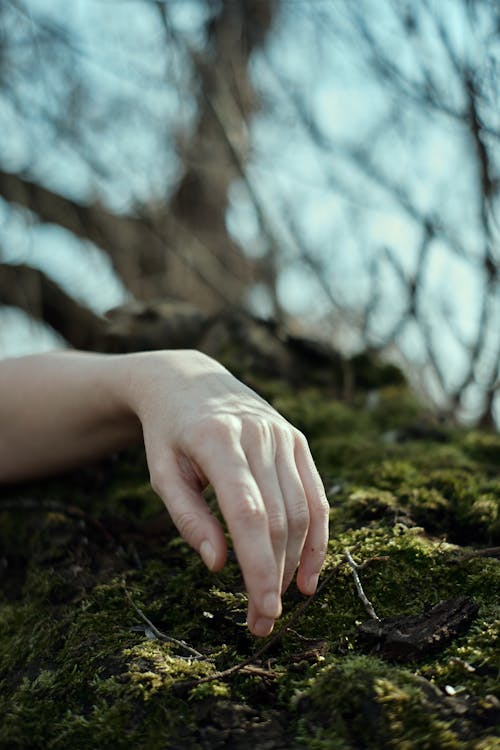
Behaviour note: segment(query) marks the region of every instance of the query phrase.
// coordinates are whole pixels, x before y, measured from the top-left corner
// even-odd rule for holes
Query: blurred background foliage
[[[259,316],[274,318],[294,331],[325,339],[346,355],[371,349],[402,365],[415,385],[437,409],[487,426],[500,423],[500,6],[493,0],[75,0],[4,0],[0,1],[0,351],[5,356],[67,345],[92,348],[92,331],[102,325],[105,311],[127,302],[185,301],[208,313],[242,307]]]

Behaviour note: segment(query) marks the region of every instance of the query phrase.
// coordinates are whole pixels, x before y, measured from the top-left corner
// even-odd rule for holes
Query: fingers
[[[250,470],[244,454],[235,457],[223,467],[223,475],[220,466],[210,466],[210,471],[220,507],[225,518],[242,572],[249,598],[249,628],[258,635],[266,634],[271,629],[266,621],[274,621],[281,613],[280,585],[281,581],[280,563],[276,559],[271,538],[267,511],[259,488]]]
[[[247,620],[247,624],[251,632],[255,635],[260,637],[264,637],[270,634],[274,628],[275,618],[269,618],[261,615],[253,599],[249,598]]]
[[[293,437],[289,435],[282,439],[278,448],[276,464],[280,485],[286,509],[286,514],[288,523],[287,527],[288,531],[282,589],[283,593],[287,589],[291,582],[299,564],[309,527],[312,520],[308,500],[303,483],[296,465],[294,453]]]
[[[248,434],[242,444],[248,464],[249,470],[255,480],[261,495],[266,510],[269,533],[276,563],[278,580],[281,588],[286,562],[286,556],[288,540],[288,520],[287,511],[276,469],[277,451],[276,441],[272,430],[267,426],[261,426],[259,435],[250,440]]]
[[[268,516],[268,523],[280,581],[282,594],[288,588],[299,565],[299,589],[306,594],[314,593],[321,568],[324,562],[328,538],[329,507],[321,480],[316,469],[305,438],[299,433],[292,432],[289,426],[270,428],[261,425],[259,439],[252,435],[250,441],[248,435],[242,441],[251,471],[261,493]]]
[[[284,421],[260,419],[254,415],[250,420],[230,417],[206,419],[198,424],[183,444],[158,455],[157,447],[162,441],[150,440],[146,443],[152,486],[164,501],[181,535],[199,552],[208,568],[214,571],[221,569],[226,561],[227,549],[222,528],[207,506],[200,490],[210,480],[215,490],[219,506],[229,530],[248,594],[248,627],[257,636],[268,636],[281,612],[281,595],[289,585],[297,569],[297,586],[306,595],[314,593],[325,557],[328,538],[328,503],[305,438]]]
[[[152,487],[164,502],[174,523],[182,537],[199,553],[207,567],[212,571],[218,571],[225,565],[227,554],[227,547],[223,530],[219,522],[211,512],[201,494],[199,484],[193,472],[192,477],[187,477],[185,470],[181,471],[178,460],[173,452],[167,451],[161,458],[161,462],[148,458],[150,469]]]
[[[307,498],[310,520],[297,576],[297,586],[305,595],[312,595],[316,589],[320,572],[325,559],[327,549],[329,528],[329,505],[320,476],[317,471],[306,440],[302,435],[295,442],[295,461]]]
[[[250,424],[220,427],[218,438],[205,436],[195,457],[214,486],[221,510],[227,522],[249,595],[248,625],[256,635],[268,635],[281,608],[280,596],[290,583],[299,564],[299,588],[304,594],[314,593],[326,552],[328,533],[328,506],[320,478],[316,470],[305,439],[286,424],[278,426],[254,419]]]
[[[270,516],[275,516],[276,524],[273,520],[273,533],[277,550],[284,546],[282,539],[278,543],[275,531],[283,513],[278,500],[267,509],[262,493],[262,489],[252,471],[242,446],[241,425],[236,421],[232,423],[226,421],[225,425],[220,424],[209,429],[211,436],[203,435],[201,440],[192,445],[195,459],[202,467],[215,489],[219,505],[227,524],[249,596],[248,626],[255,635],[268,635],[276,618],[281,614],[281,585],[284,553],[278,553],[278,560],[275,554],[269,521]],[[276,479],[274,487],[279,493],[279,485]],[[211,430],[215,428],[216,436]]]

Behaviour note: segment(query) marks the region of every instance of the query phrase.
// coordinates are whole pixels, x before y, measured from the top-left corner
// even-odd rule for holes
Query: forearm
[[[138,442],[142,438],[141,424],[126,401],[129,358],[125,355],[112,356],[70,351],[63,351],[11,359],[0,362],[0,482],[10,482],[53,473],[105,455]]]

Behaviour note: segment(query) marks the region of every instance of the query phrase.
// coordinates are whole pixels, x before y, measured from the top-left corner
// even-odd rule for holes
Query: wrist
[[[159,350],[120,355],[117,363],[118,377],[114,376],[115,397],[120,408],[132,413],[141,419],[155,407],[155,399],[151,398],[153,393],[161,397],[164,409],[168,401],[173,402],[176,393],[185,388],[190,382],[212,371],[226,371],[217,361],[197,350],[186,349],[184,350]]]
[[[118,426],[125,434],[129,433],[133,436],[141,437],[141,428],[138,414],[132,396],[133,390],[132,385],[137,367],[135,360],[137,355],[133,354],[105,355],[96,355],[100,358],[96,361],[97,369],[97,375],[95,381],[96,389],[101,395],[103,405],[102,413],[106,420]]]

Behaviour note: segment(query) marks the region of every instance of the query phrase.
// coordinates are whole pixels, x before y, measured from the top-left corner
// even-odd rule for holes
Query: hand
[[[268,636],[281,612],[281,595],[287,589],[297,569],[297,586],[306,595],[314,593],[325,556],[328,537],[328,503],[305,438],[264,400],[234,377],[218,363],[199,352],[185,350],[143,353],[130,356],[128,384],[131,406],[141,421],[152,486],[164,502],[181,535],[198,552],[210,570],[218,571],[225,565],[227,549],[222,527],[208,507],[201,492],[211,482],[231,537],[248,593],[248,627],[257,636]]]

